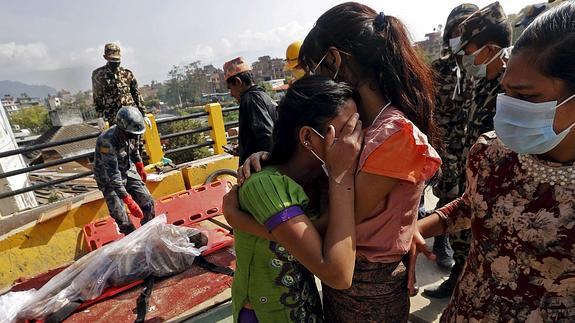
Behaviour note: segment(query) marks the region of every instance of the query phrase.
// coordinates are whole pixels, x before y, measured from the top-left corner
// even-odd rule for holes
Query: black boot
[[[121,233],[127,236],[128,235],[132,232],[136,230],[135,226],[130,222],[128,223],[126,223],[118,225],[119,231]]]
[[[460,271],[458,270],[452,270],[452,271],[448,279],[441,283],[437,288],[431,289],[425,289],[422,294],[424,296],[434,298],[449,298],[452,294],[458,279]]]
[[[436,261],[437,264],[440,268],[448,270],[453,267],[454,263],[453,256],[453,251],[449,243],[448,236],[445,234],[440,236],[436,236],[434,239],[433,251],[437,258]]]

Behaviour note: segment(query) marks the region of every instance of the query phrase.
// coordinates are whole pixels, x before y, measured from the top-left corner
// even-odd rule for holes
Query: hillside
[[[49,86],[45,85],[31,85],[15,81],[10,81],[6,80],[4,81],[0,81],[0,96],[3,96],[7,94],[17,97],[24,93],[28,94],[28,96],[33,97],[44,98],[50,95],[55,95],[57,92],[57,90]]]

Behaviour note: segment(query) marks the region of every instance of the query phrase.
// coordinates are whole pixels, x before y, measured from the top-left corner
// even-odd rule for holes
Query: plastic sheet
[[[0,322],[5,323],[9,323],[16,322],[16,317],[18,313],[21,309],[23,305],[27,304],[37,290],[32,289],[31,290],[15,292],[10,292],[0,296]]]
[[[54,277],[50,281],[32,295],[20,311],[17,318],[32,319],[44,319],[72,302],[81,302],[97,298],[107,287],[125,285],[136,280],[143,279],[150,275],[161,277],[181,272],[189,268],[192,264],[196,256],[200,255],[201,249],[194,246],[190,239],[198,241],[197,236],[201,232],[196,229],[166,224],[166,217],[162,214],[124,238],[105,246],[86,255]]]

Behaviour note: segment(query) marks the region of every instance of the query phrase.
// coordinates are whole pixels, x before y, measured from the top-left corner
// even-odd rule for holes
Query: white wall
[[[0,216],[6,216],[19,211],[37,206],[38,205],[33,192],[29,192],[0,200]],[[18,148],[5,111],[0,102],[0,152],[12,150]],[[12,191],[26,187],[30,185],[27,174],[23,174],[0,179],[0,192]],[[14,155],[8,157],[0,158],[0,173],[2,173],[27,167],[26,163],[21,155]]]

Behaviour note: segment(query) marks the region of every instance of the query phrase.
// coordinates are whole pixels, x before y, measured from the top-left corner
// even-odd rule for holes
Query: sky
[[[133,71],[140,84],[166,80],[168,72],[173,65],[196,61],[221,67],[226,60],[242,55],[251,63],[264,54],[283,58],[288,44],[295,40],[302,40],[320,15],[333,6],[344,1],[330,0],[234,0],[109,0],[89,1],[67,0],[3,0],[0,15],[0,80],[20,81],[30,84],[43,84],[72,91],[85,90],[91,88],[90,71],[106,63],[102,57],[104,43],[115,42],[122,46],[122,64]],[[366,0],[361,2],[387,14],[403,19],[415,41],[424,39],[424,35],[444,23],[451,9],[463,2],[448,0]],[[508,14],[518,12],[527,5],[537,3],[542,0],[499,0]],[[481,8],[493,1],[472,1]]]

